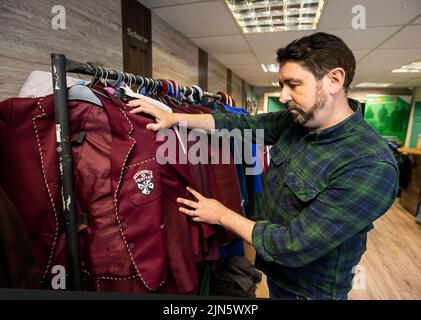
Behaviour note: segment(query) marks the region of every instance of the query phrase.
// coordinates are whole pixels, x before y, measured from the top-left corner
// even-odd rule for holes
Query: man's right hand
[[[136,99],[128,102],[127,105],[130,108],[134,108],[129,113],[144,113],[150,115],[154,117],[157,123],[151,123],[146,126],[147,129],[154,131],[160,131],[158,130],[169,128],[174,125],[177,121],[175,115],[171,113],[167,112],[140,99]]]

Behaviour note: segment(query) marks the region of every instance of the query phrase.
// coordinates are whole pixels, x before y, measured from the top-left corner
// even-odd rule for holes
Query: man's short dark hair
[[[352,52],[342,39],[334,35],[319,32],[293,41],[285,47],[277,50],[277,61],[281,63],[288,60],[293,60],[299,62],[314,75],[318,81],[331,70],[338,67],[344,68],[345,73],[344,88],[346,93],[353,79],[355,73],[356,63],[355,57]]]

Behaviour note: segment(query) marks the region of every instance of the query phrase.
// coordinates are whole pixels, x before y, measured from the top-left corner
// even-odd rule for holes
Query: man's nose
[[[285,87],[281,88],[280,96],[279,101],[283,104],[285,104],[291,101],[292,101],[292,99],[288,88],[286,87],[288,86],[283,86]]]

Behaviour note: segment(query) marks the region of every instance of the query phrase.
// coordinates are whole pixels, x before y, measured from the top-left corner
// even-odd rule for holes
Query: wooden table
[[[421,198],[421,149],[404,147],[399,149],[400,152],[408,154],[410,159],[412,163],[412,168],[410,184],[407,188],[402,189],[400,198],[400,202],[402,206],[414,215],[416,215],[416,211],[418,207],[418,204]]]

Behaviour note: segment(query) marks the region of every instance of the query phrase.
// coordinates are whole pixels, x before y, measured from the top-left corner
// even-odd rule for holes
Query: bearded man
[[[264,129],[265,144],[272,145],[270,152],[271,161],[264,182],[263,194],[260,205],[261,217],[255,222],[231,211],[216,200],[207,198],[189,188],[197,201],[179,198],[181,212],[191,217],[193,221],[218,224],[236,233],[256,249],[256,267],[267,275],[270,297],[281,299],[347,299],[357,265],[366,249],[367,234],[373,227],[373,222],[387,211],[393,203],[398,191],[398,170],[393,156],[385,140],[363,119],[359,102],[347,98],[347,92],[355,74],[356,62],[353,53],[339,37],[324,33],[315,33],[294,41],[276,52],[279,68],[280,101],[288,110],[254,116],[229,114],[217,112],[199,115],[167,113],[137,100],[130,101],[132,112],[141,112],[154,116],[157,123],[148,125],[150,130],[168,128],[182,121],[190,128],[200,128],[212,133],[212,129]]]

